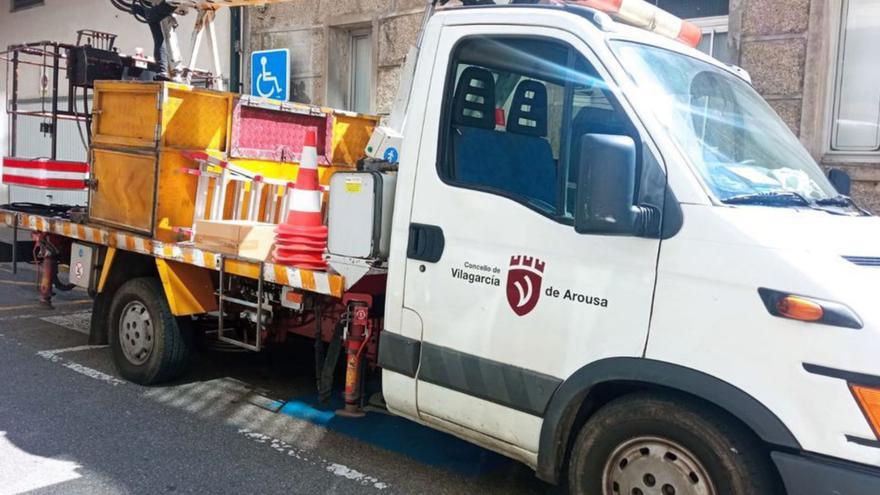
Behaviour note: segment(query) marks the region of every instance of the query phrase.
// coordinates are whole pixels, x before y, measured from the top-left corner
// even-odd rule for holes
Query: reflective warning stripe
[[[87,163],[39,159],[27,160],[7,157],[3,159],[2,182],[6,184],[51,189],[83,190],[86,186],[85,181],[88,177],[89,167]]]
[[[219,270],[219,260],[221,255],[190,246],[185,246],[173,243],[165,243],[148,238],[110,229],[76,224],[66,220],[45,218],[40,216],[20,213],[18,217],[19,225],[34,231],[51,233],[87,242],[115,247],[123,250],[180,262],[213,270]],[[304,270],[272,263],[263,263],[263,276],[265,281],[341,298],[344,292],[343,276],[317,271]],[[255,279],[260,276],[260,263],[236,259],[229,259],[226,264],[228,271],[232,274]],[[0,222],[11,227],[16,220],[16,213],[0,210]]]

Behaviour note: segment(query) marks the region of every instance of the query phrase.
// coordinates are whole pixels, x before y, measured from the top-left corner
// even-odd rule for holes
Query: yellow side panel
[[[172,314],[179,316],[196,315],[218,310],[218,306],[214,291],[214,286],[210,270],[192,265],[156,258],[157,267]]]
[[[102,293],[104,289],[107,279],[112,268],[115,257],[116,252],[116,248],[112,247],[108,247],[103,263],[102,269],[97,287],[97,292]]]
[[[255,174],[262,175],[264,178],[288,181],[296,181],[299,165],[295,163],[287,163],[268,161],[241,159],[233,159],[228,162],[245,169]],[[322,185],[329,185],[330,176],[335,172],[339,170],[352,170],[352,167],[338,166],[319,166],[319,180]]]
[[[95,83],[93,133],[93,143],[97,145],[150,148],[155,146],[156,130],[160,115],[159,104],[159,88],[158,84],[106,81],[100,81]]]
[[[353,164],[365,156],[365,148],[378,121],[373,117],[361,116],[352,116],[336,114],[334,118],[331,158],[334,165]]]
[[[156,156],[151,153],[126,153],[117,151],[93,148],[91,175],[97,182],[96,188],[90,191],[89,216],[93,221],[149,234],[152,232],[153,218],[153,204],[156,174]]]
[[[173,231],[173,227],[180,227],[191,228],[194,221],[195,206],[198,180],[197,176],[185,173],[184,169],[198,169],[198,164],[185,158],[180,152],[172,149],[163,149],[160,153],[156,213],[156,227],[155,237],[164,242],[175,242],[180,241],[179,234]],[[220,157],[219,152],[210,152],[210,154]]]
[[[162,129],[161,146],[182,149],[209,149],[222,151],[226,149],[233,94],[192,88],[181,85],[170,85],[167,98],[164,103],[162,114]]]

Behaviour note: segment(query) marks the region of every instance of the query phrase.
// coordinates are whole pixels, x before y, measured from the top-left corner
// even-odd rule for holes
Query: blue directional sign
[[[390,147],[385,151],[383,156],[384,160],[390,163],[397,163],[399,158],[399,153],[397,149],[398,148]]]
[[[284,101],[289,101],[290,81],[290,53],[288,49],[273,49],[275,50],[254,51],[251,56],[251,95]]]

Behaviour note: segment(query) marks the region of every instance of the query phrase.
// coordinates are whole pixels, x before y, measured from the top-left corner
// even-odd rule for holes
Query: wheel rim
[[[149,311],[140,301],[131,301],[123,309],[119,323],[119,339],[123,353],[128,361],[136,365],[141,365],[149,359],[155,343],[154,328]]]
[[[603,469],[603,495],[717,495],[714,485],[702,463],[687,449],[672,441],[656,437],[640,437],[624,442],[613,451]]]

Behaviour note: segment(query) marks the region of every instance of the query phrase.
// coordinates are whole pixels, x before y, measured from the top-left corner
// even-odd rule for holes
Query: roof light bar
[[[598,10],[609,14],[616,19],[623,22],[681,42],[693,47],[697,47],[702,37],[701,29],[696,25],[681,19],[643,0],[564,0],[566,3],[580,5]]]

